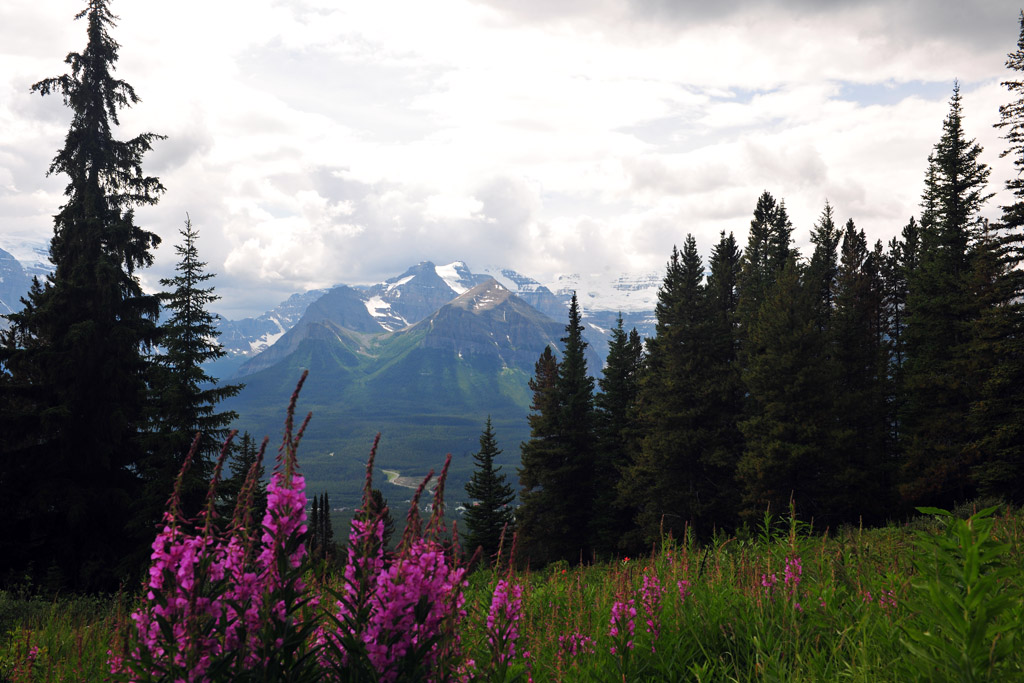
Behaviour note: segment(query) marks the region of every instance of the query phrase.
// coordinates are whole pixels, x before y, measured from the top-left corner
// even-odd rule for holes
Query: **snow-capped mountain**
[[[440,265],[425,261],[408,268],[403,274],[373,285],[339,285],[331,289],[319,289],[295,294],[260,316],[236,320],[219,319],[220,341],[228,355],[231,372],[241,363],[260,354],[276,344],[309,313],[316,318],[343,320],[347,329],[362,332],[394,332],[418,323],[470,289],[492,278],[511,293],[553,320],[564,323],[570,298],[575,290],[582,310],[587,339],[599,354],[604,354],[607,337],[621,312],[627,330],[635,326],[642,335],[653,336],[653,313],[661,280],[657,274],[640,275],[576,274],[559,276],[546,284],[512,269],[491,265],[475,273],[463,260]],[[33,275],[44,276],[51,271],[46,245],[25,243],[17,246],[17,253],[0,250],[0,314],[20,309],[20,297],[26,294]]]
[[[401,275],[362,289],[366,295],[366,309],[386,331],[394,331],[416,323],[432,314],[445,304],[480,283],[486,276],[474,275],[464,262],[458,261],[441,266],[425,261],[410,268]]]
[[[398,331],[422,321],[472,288],[492,278],[505,289],[551,319],[564,324],[570,299],[575,290],[582,310],[586,337],[598,355],[603,356],[610,331],[621,312],[626,330],[636,327],[643,336],[653,336],[654,309],[661,280],[658,275],[568,275],[558,277],[550,286],[514,270],[497,266],[488,266],[475,273],[462,261],[440,265],[425,261],[411,267],[401,274],[374,285],[338,286],[329,290],[314,290],[293,296],[276,308],[257,318],[221,322],[221,342],[231,355],[253,358],[280,342],[282,346],[258,362],[247,361],[240,374],[251,372],[293,351],[304,335],[285,335],[300,322],[313,323],[329,320],[349,330],[363,333]]]
[[[293,295],[276,307],[258,317],[233,321],[224,319],[218,320],[219,341],[230,356],[251,356],[259,353],[270,347],[298,322],[309,306],[325,295],[330,290],[319,289]]]
[[[560,298],[568,302],[574,290],[582,308],[586,311],[609,311],[626,313],[653,312],[657,301],[657,293],[664,276],[654,273],[641,275],[629,274],[612,275],[606,274],[583,275],[579,274],[560,275],[548,287]]]
[[[0,249],[0,316],[22,309],[20,300],[28,291],[31,284],[31,277],[19,261],[7,251]],[[6,329],[10,323],[4,318],[0,318],[0,329]]]

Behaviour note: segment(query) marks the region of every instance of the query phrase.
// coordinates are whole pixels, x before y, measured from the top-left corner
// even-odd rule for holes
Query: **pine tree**
[[[738,313],[739,285],[742,257],[734,236],[723,232],[712,252],[705,292],[709,354],[702,393],[705,401],[704,436],[702,460],[709,485],[706,497],[707,516],[717,528],[731,528],[738,522],[740,496],[735,473],[743,450],[743,438],[738,425],[743,416],[745,390],[742,381],[739,363],[740,342]]]
[[[1001,117],[997,127],[1003,130],[1008,146],[1001,156],[1011,156],[1017,172],[1005,185],[1016,199],[1003,207],[1000,221],[983,239],[977,256],[972,285],[984,299],[984,307],[971,333],[972,354],[978,365],[978,378],[970,409],[970,420],[973,439],[970,447],[976,463],[971,477],[981,495],[996,496],[1019,505],[1024,504],[1024,268],[1024,179],[1020,176],[1024,168],[1024,81],[1019,80],[1019,74],[1024,71],[1024,15],[1022,11],[1017,49],[1008,55],[1006,66],[1015,74],[1003,84],[1016,99],[1000,108]]]
[[[842,235],[834,220],[834,212],[832,207],[827,201],[819,219],[811,233],[811,242],[814,248],[806,277],[812,298],[817,325],[821,331],[827,331],[832,316],[838,271],[837,251]]]
[[[595,453],[594,426],[593,380],[587,372],[581,313],[575,293],[571,300],[562,360],[557,364],[547,348],[537,363],[535,376],[530,384],[534,397],[530,418],[531,440],[523,444],[519,474],[522,490],[517,518],[520,522],[520,549],[532,562],[542,564],[559,559],[577,561],[590,555],[589,541],[594,504],[593,475]]]
[[[616,491],[624,473],[633,459],[633,453],[639,442],[635,413],[644,362],[643,343],[635,327],[627,334],[620,314],[612,331],[605,365],[598,383],[600,391],[595,397],[596,442],[597,462],[595,469],[595,490],[604,494],[604,500],[596,506],[592,527],[593,533],[592,544],[599,555],[606,556],[627,549],[623,544],[631,528],[635,507],[631,500],[625,500],[611,493]]]
[[[134,224],[134,207],[154,204],[164,189],[158,180],[142,173],[142,159],[158,136],[146,132],[124,142],[113,137],[120,110],[139,101],[131,85],[112,76],[120,48],[108,33],[115,20],[104,0],[91,0],[76,18],[86,18],[88,42],[84,51],[67,55],[70,73],[38,82],[31,88],[42,95],[59,94],[74,115],[65,141],[48,171],[68,176],[64,204],[56,215],[49,256],[56,269],[43,286],[34,285],[24,311],[10,318],[13,325],[0,350],[4,381],[4,434],[0,461],[31,463],[31,468],[1,475],[8,508],[1,531],[10,544],[27,552],[0,560],[9,570],[29,560],[37,570],[60,574],[67,585],[77,589],[111,589],[139,567],[124,566],[151,539],[125,532],[133,505],[142,497],[140,431],[143,423],[148,363],[143,352],[155,342],[158,300],[143,293],[134,271],[151,264],[158,237]]]
[[[465,511],[464,517],[467,530],[465,546],[468,552],[475,552],[477,548],[481,549],[483,562],[488,563],[498,560],[497,555],[503,534],[508,544],[506,550],[510,547],[515,523],[514,511],[511,505],[515,498],[515,492],[512,486],[506,482],[505,475],[500,472],[501,467],[494,464],[494,460],[502,451],[498,448],[489,415],[480,438],[480,450],[473,454],[475,469],[465,487],[466,493],[470,500],[464,503]]]
[[[748,417],[739,424],[745,439],[745,450],[738,467],[738,473],[744,488],[744,516],[749,520],[757,520],[768,506],[777,513],[786,509],[792,496],[803,515],[820,519],[830,510],[826,486],[832,475],[832,409],[827,377],[828,367],[824,360],[824,341],[813,312],[818,290],[810,294],[802,288],[800,267],[792,256],[766,298],[748,334],[751,352],[743,377],[748,393]]]
[[[146,501],[164,501],[196,434],[201,434],[201,440],[182,488],[183,508],[188,516],[200,508],[221,443],[227,434],[229,424],[238,417],[234,411],[216,412],[216,405],[221,401],[237,394],[243,386],[239,384],[217,386],[217,380],[207,373],[204,365],[226,355],[216,339],[219,335],[213,314],[208,311],[209,304],[219,299],[210,287],[200,286],[215,276],[204,271],[206,264],[199,260],[197,245],[198,233],[187,217],[184,228],[180,232],[183,242],[175,247],[179,257],[175,277],[160,280],[161,285],[169,290],[160,295],[169,317],[159,330],[162,353],[158,355],[151,373],[154,417],[150,435],[146,469],[148,473]],[[144,517],[146,524],[155,523],[163,506],[158,504]]]
[[[984,190],[990,169],[979,161],[982,147],[965,136],[959,86],[955,86],[941,137],[930,158],[923,203],[919,263],[908,277],[907,322],[904,335],[903,402],[900,417],[904,475],[901,490],[907,502],[946,506],[974,497],[975,489],[970,483],[967,421],[970,405],[970,377],[967,348],[974,320],[980,315],[979,301],[970,290],[972,250],[982,230],[978,212],[990,195]]]
[[[706,445],[707,409],[705,390],[710,362],[710,333],[703,286],[704,270],[693,236],[688,234],[682,252],[673,249],[656,307],[656,336],[648,341],[647,368],[640,388],[639,417],[643,436],[641,450],[622,484],[621,497],[636,500],[638,507],[636,522],[645,544],[660,541],[662,533],[672,532],[678,539],[689,525],[708,532],[711,525],[707,512],[710,484],[702,457]]]
[[[555,558],[558,552],[552,539],[566,536],[569,532],[561,518],[548,514],[558,502],[557,489],[565,455],[561,444],[558,426],[559,396],[557,389],[558,362],[550,347],[545,347],[536,364],[534,375],[528,382],[533,395],[528,421],[530,425],[530,439],[521,444],[521,466],[518,470],[520,485],[520,505],[516,512],[521,557],[528,557],[536,564],[542,564]]]
[[[875,524],[884,521],[890,507],[891,472],[889,467],[888,412],[888,361],[889,351],[884,304],[885,291],[881,270],[884,256],[880,242],[870,251],[863,230],[857,230],[852,219],[846,223],[842,238],[841,256],[836,275],[835,307],[830,330],[831,356],[835,365],[833,374],[835,449],[831,454],[834,460],[829,509],[832,518],[842,522]]]
[[[331,508],[328,494],[325,492],[321,494],[320,507],[320,517],[319,522],[320,528],[321,550],[321,556],[327,559],[331,558],[334,554],[334,538],[333,523],[331,517]]]
[[[218,489],[220,496],[219,508],[222,516],[229,519],[233,516],[242,487],[252,467],[257,463],[259,451],[250,433],[246,431],[233,442],[232,455],[228,462],[228,474]],[[265,511],[267,495],[265,485],[260,484],[253,492],[252,517],[256,520],[261,520]],[[265,473],[265,468],[261,463],[256,474],[258,480],[262,483]]]
[[[367,506],[356,511],[355,518],[362,521],[382,519],[383,523],[382,546],[386,553],[391,546],[391,542],[395,531],[395,523],[386,499],[378,488],[371,489]],[[330,535],[333,539],[333,530]],[[387,554],[384,560],[388,560]]]
[[[776,256],[782,242],[774,234],[777,225],[780,221],[778,217],[778,206],[774,198],[769,192],[765,191],[758,199],[750,225],[747,245],[744,251],[740,279],[740,298],[738,303],[740,319],[745,328],[751,325],[761,304],[784,262],[780,263]]]
[[[320,551],[322,546],[320,515],[320,501],[318,496],[313,496],[308,523],[308,528],[306,540],[306,544],[307,552],[312,556],[317,558],[321,557]]]

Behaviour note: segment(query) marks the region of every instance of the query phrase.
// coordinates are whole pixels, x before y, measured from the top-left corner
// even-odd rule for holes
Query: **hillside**
[[[527,415],[531,398],[527,384],[538,356],[547,344],[558,348],[564,325],[548,318],[490,278],[452,300],[421,321],[397,331],[359,332],[324,314],[328,306],[311,306],[301,321],[268,350],[250,361],[259,370],[245,377],[246,389],[224,406],[240,413],[239,426],[255,435],[280,435],[281,406],[305,368],[310,374],[300,400],[300,412],[313,411],[313,420],[303,444],[304,466],[312,491],[326,490],[336,505],[351,506],[360,483],[366,455],[376,432],[383,433],[378,465],[418,477],[453,453],[452,489],[459,492],[472,467],[472,459],[484,421],[491,415],[509,472],[518,462],[518,443],[528,437]],[[401,501],[409,492],[389,486],[384,495]],[[339,288],[324,296],[337,300],[353,296]],[[347,314],[357,309],[340,305],[330,310]]]

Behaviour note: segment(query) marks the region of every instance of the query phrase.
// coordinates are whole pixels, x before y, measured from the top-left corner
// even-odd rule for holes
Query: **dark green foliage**
[[[502,452],[498,447],[489,416],[480,438],[480,450],[473,454],[475,469],[465,488],[469,500],[464,503],[465,511],[464,518],[467,531],[464,544],[465,549],[471,554],[480,549],[482,561],[486,564],[499,561],[498,554],[503,538],[506,542],[505,552],[510,548],[515,522],[514,511],[511,505],[515,498],[515,491],[493,461]]]
[[[981,146],[965,137],[959,88],[955,86],[942,136],[929,160],[920,233],[921,240],[918,265],[908,275],[907,315],[902,344],[906,354],[902,377],[904,401],[900,415],[903,462],[902,494],[909,502],[925,502],[951,507],[954,502],[969,499],[976,493],[969,478],[972,463],[968,449],[971,437],[965,427],[970,407],[971,377],[967,351],[973,323],[980,313],[978,299],[971,290],[972,257],[982,227],[977,213],[989,195],[984,192],[989,170],[980,160]]]
[[[632,460],[633,453],[639,444],[640,435],[636,427],[635,410],[644,363],[643,343],[635,327],[627,335],[620,315],[612,332],[602,377],[598,381],[600,392],[595,397],[595,432],[597,444],[594,480],[596,506],[592,522],[593,546],[599,555],[608,556],[618,551],[626,550],[627,535],[631,528],[636,506],[633,501],[617,497],[615,493],[619,482]]]
[[[3,370],[3,435],[0,482],[4,493],[2,536],[14,552],[4,552],[0,567],[9,569],[33,563],[35,570],[60,574],[67,585],[79,589],[112,589],[139,567],[125,566],[148,541],[153,529],[145,529],[145,535],[126,533],[125,525],[144,492],[140,478],[143,450],[138,438],[144,417],[148,363],[144,353],[156,340],[157,297],[143,293],[134,271],[151,263],[158,236],[135,225],[133,208],[154,204],[164,189],[157,179],[143,174],[142,159],[158,136],[146,132],[124,142],[112,135],[121,109],[139,101],[131,86],[113,77],[119,46],[108,33],[115,21],[104,0],[92,0],[77,18],[86,18],[88,42],[84,51],[67,54],[70,73],[38,82],[31,88],[42,95],[59,94],[74,115],[64,145],[54,158],[48,172],[67,175],[66,201],[56,215],[49,255],[56,269],[44,284],[34,283],[23,312],[11,316],[12,327],[0,346],[0,366]]]
[[[1011,583],[1020,570],[1005,561],[1013,546],[993,538],[995,506],[976,513],[966,520],[958,519],[947,511],[935,508],[919,508],[920,512],[937,516],[943,524],[942,534],[919,532],[914,564],[918,573],[907,601],[911,610],[922,617],[903,626],[901,641],[910,656],[902,662],[904,680],[929,681],[981,681],[1014,680],[1020,669],[1013,664],[1020,637],[1020,592]]]
[[[827,201],[819,219],[811,233],[811,242],[814,248],[806,276],[816,322],[820,331],[828,329],[831,319],[838,274],[837,251],[842,235],[840,229],[835,225],[832,207]]]
[[[334,534],[331,516],[331,509],[328,494],[325,492],[318,496],[314,496],[307,528],[306,544],[308,551],[312,557],[322,560],[329,560],[335,556]]]
[[[738,294],[742,255],[732,234],[723,233],[712,251],[709,273],[705,290],[708,343],[708,366],[704,371],[704,383],[699,393],[705,402],[703,424],[704,449],[701,457],[707,485],[705,496],[708,520],[717,528],[731,528],[737,521],[740,495],[736,477],[736,467],[743,450],[743,437],[737,425],[742,416],[745,391],[742,381],[739,360]]]
[[[206,264],[200,261],[196,244],[198,233],[187,218],[181,233],[183,241],[174,248],[180,257],[174,278],[161,279],[161,285],[169,290],[160,295],[168,317],[159,330],[159,344],[162,352],[156,357],[151,373],[154,415],[151,423],[145,467],[147,492],[144,499],[151,502],[151,509],[139,522],[150,525],[159,519],[160,510],[196,434],[201,434],[200,443],[181,488],[183,511],[189,517],[199,511],[220,445],[227,434],[228,426],[238,415],[232,411],[215,412],[219,402],[238,393],[243,385],[217,385],[217,380],[207,374],[204,365],[225,355],[216,339],[218,335],[213,314],[208,311],[208,305],[219,299],[210,287],[201,286],[214,275],[203,271]]]
[[[219,502],[218,507],[222,516],[230,516],[237,507],[238,499],[251,469],[256,466],[255,479],[256,485],[253,491],[252,518],[261,521],[266,508],[266,486],[262,483],[265,473],[265,469],[259,457],[259,451],[250,433],[246,430],[238,440],[232,442],[231,457],[228,462],[229,473],[218,487]]]
[[[905,333],[910,274],[917,267],[920,242],[919,225],[912,216],[902,231],[901,238],[893,238],[890,242],[882,263],[884,294],[884,309],[886,333],[890,343],[889,372],[891,392],[888,401],[889,440],[894,454],[898,454],[902,442],[900,417],[905,402],[902,390],[906,349]]]
[[[772,284],[788,258],[791,230],[785,211],[766,190],[758,199],[750,226],[747,245],[743,253],[742,266],[739,283],[739,295],[738,308],[742,333],[746,330],[754,319]]]
[[[888,345],[884,301],[885,291],[881,271],[884,258],[881,242],[869,251],[864,230],[857,230],[851,218],[843,231],[841,255],[837,270],[834,306],[830,332],[835,414],[832,457],[835,461],[830,504],[830,518],[849,523],[863,522],[872,524],[883,522],[889,509],[892,471],[888,464],[890,450],[888,410]]]
[[[521,444],[521,466],[518,471],[521,489],[520,505],[516,513],[521,545],[525,555],[542,565],[547,555],[554,555],[552,544],[546,541],[546,531],[565,535],[569,532],[558,517],[548,517],[548,510],[556,503],[558,487],[564,485],[560,479],[564,456],[559,439],[557,418],[559,402],[557,389],[558,361],[548,346],[536,363],[534,376],[528,383],[534,395],[528,420],[531,428],[529,440]]]
[[[708,378],[705,373],[714,371],[710,363],[710,340],[703,284],[704,269],[692,235],[688,235],[681,253],[674,249],[658,294],[656,336],[648,341],[647,367],[640,387],[639,406],[639,425],[643,435],[641,449],[623,481],[620,496],[637,506],[636,522],[645,544],[660,541],[662,533],[672,532],[679,539],[688,525],[696,525],[703,531],[710,531],[711,521],[707,518],[708,484],[702,461],[706,441],[704,432],[707,406],[703,391]]]
[[[1005,185],[1016,199],[1003,207],[1000,222],[984,235],[977,250],[972,285],[983,299],[985,304],[972,331],[972,352],[977,368],[976,392],[969,412],[974,440],[970,447],[975,463],[971,476],[981,495],[998,496],[1019,505],[1024,504],[1024,268],[1024,179],[1020,176],[1024,166],[1024,83],[1018,78],[1024,67],[1024,13],[1022,13],[1020,34],[1016,50],[1008,55],[1006,65],[1015,77],[1002,83],[1016,99],[1000,108],[1001,119],[997,126],[1003,130],[1008,147],[1001,156],[1011,156],[1017,172]]]
[[[833,430],[831,396],[825,339],[818,327],[813,304],[816,296],[809,296],[801,285],[800,268],[794,259],[789,259],[748,333],[748,360],[743,377],[748,393],[748,417],[739,424],[747,443],[737,470],[745,489],[743,515],[748,519],[758,519],[768,507],[775,512],[786,509],[791,499],[798,501],[803,517],[820,519],[829,509],[828,493],[834,464],[831,460]]]
[[[593,380],[587,373],[585,350],[587,345],[582,336],[581,312],[575,294],[571,302],[561,363],[556,361],[548,347],[537,362],[535,375],[529,384],[534,396],[530,417],[531,439],[522,445],[520,476],[521,506],[517,512],[522,556],[539,565],[558,559],[578,561],[589,556],[590,523],[594,504],[593,476],[595,458]]]

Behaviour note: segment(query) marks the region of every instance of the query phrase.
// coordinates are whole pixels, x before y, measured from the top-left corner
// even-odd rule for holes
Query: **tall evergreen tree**
[[[558,539],[568,536],[570,531],[557,511],[560,487],[565,487],[562,476],[565,468],[565,454],[559,429],[559,396],[557,385],[559,370],[558,360],[549,346],[544,349],[535,365],[534,375],[528,382],[533,395],[528,421],[530,425],[530,439],[521,444],[521,466],[518,470],[520,485],[520,505],[516,512],[517,524],[519,531],[519,544],[523,551],[520,557],[529,557],[534,564],[543,564],[558,557]]]
[[[224,479],[218,490],[220,500],[219,505],[223,517],[231,518],[234,514],[243,485],[251,470],[259,458],[259,451],[250,433],[246,431],[233,442],[231,456],[228,462],[228,474]],[[259,482],[253,492],[251,515],[254,520],[261,520],[266,508],[266,486]],[[262,483],[265,473],[265,468],[261,462],[256,473],[257,480]]]
[[[314,557],[320,557],[320,546],[321,542],[320,533],[320,501],[318,496],[313,496],[308,521],[308,529],[306,539],[306,548],[308,553]]]
[[[139,101],[131,85],[113,77],[119,46],[108,33],[115,20],[104,0],[91,0],[76,18],[86,18],[88,40],[84,51],[67,54],[70,73],[35,83],[33,92],[61,95],[73,115],[65,143],[54,158],[48,172],[67,175],[66,202],[56,215],[49,256],[56,269],[43,285],[34,285],[23,311],[11,317],[12,326],[0,350],[5,398],[0,480],[6,501],[2,534],[18,551],[0,560],[9,570],[30,563],[38,570],[60,573],[67,585],[79,589],[114,588],[136,568],[122,562],[150,540],[124,531],[134,504],[142,496],[140,430],[142,426],[148,364],[144,352],[156,339],[157,298],[143,293],[134,271],[151,263],[158,236],[134,224],[134,207],[155,204],[164,187],[142,171],[142,158],[159,136],[146,132],[124,142],[113,137],[120,110]],[[6,471],[13,462],[31,463],[31,467]]]
[[[1024,82],[1019,78],[1024,69],[1024,11],[1020,17],[1020,30],[1016,50],[1008,55],[1006,66],[1014,74],[1002,84],[1015,99],[1000,108],[1001,121],[997,124],[1009,146],[1000,156],[1010,156],[1017,171],[1006,183],[1006,189],[1015,197],[1013,202],[1003,206],[1000,221],[983,240],[976,263],[973,285],[984,299],[984,307],[972,331],[972,354],[978,361],[979,375],[970,410],[973,439],[971,446],[975,463],[972,476],[980,494],[1000,497],[1018,505],[1024,504],[1024,268],[1024,121]]]
[[[908,502],[948,506],[974,496],[969,476],[967,419],[970,405],[970,377],[967,352],[973,321],[980,315],[979,301],[970,290],[972,250],[981,232],[979,209],[990,196],[985,188],[990,169],[979,160],[982,147],[965,136],[959,86],[955,86],[942,136],[931,155],[924,194],[919,264],[909,275],[907,304],[908,316],[904,335],[906,356],[903,371],[904,401],[900,420],[904,464],[902,492]]]
[[[888,413],[888,339],[885,323],[881,244],[869,251],[864,230],[857,230],[851,218],[846,224],[842,238],[841,256],[836,275],[835,308],[829,333],[834,368],[832,385],[835,405],[833,467],[829,510],[831,519],[853,523],[860,521],[871,524],[882,522],[890,509],[891,470],[889,466]]]
[[[702,393],[705,400],[705,415],[703,419],[705,434],[702,458],[709,486],[706,494],[708,517],[715,526],[728,528],[737,524],[740,498],[735,472],[743,450],[743,438],[738,425],[742,418],[745,390],[742,380],[739,362],[740,343],[738,314],[739,280],[741,272],[742,254],[733,235],[723,233],[712,251],[705,291],[709,356]]]
[[[740,298],[738,304],[741,322],[746,328],[753,321],[761,304],[764,300],[782,265],[777,258],[781,240],[773,235],[779,222],[778,213],[778,205],[771,194],[765,190],[758,199],[750,225],[747,244],[744,250],[740,280]]]
[[[587,343],[583,338],[582,316],[575,292],[570,305],[566,336],[561,339],[564,348],[561,362],[554,365],[548,348],[537,363],[537,374],[531,384],[534,394],[534,410],[548,411],[531,415],[531,440],[523,445],[520,481],[523,488],[520,511],[521,549],[532,561],[543,563],[558,559],[577,561],[590,555],[591,520],[595,503],[593,476],[595,454],[593,380],[588,374],[585,353]],[[547,374],[555,368],[554,379]]]
[[[761,308],[748,334],[750,349],[743,379],[748,392],[747,418],[739,424],[745,439],[745,450],[738,467],[738,473],[744,487],[744,517],[755,521],[769,505],[776,512],[786,509],[791,496],[803,514],[821,520],[829,511],[826,485],[832,475],[832,410],[823,339],[815,318],[813,305],[817,292],[810,294],[802,288],[800,267],[791,256]]]
[[[635,413],[644,361],[643,343],[635,327],[627,335],[620,315],[612,332],[602,376],[598,381],[600,391],[595,397],[597,453],[595,472],[595,491],[604,497],[603,504],[598,504],[594,512],[592,545],[603,557],[626,549],[623,544],[631,527],[635,508],[633,501],[618,497],[617,490],[623,475],[632,461],[634,451],[639,441]]]
[[[624,497],[631,497],[638,502],[637,524],[645,543],[659,542],[662,534],[670,532],[680,538],[687,526],[698,526],[706,532],[713,523],[706,515],[710,487],[702,458],[706,442],[706,377],[710,364],[710,333],[703,286],[704,270],[693,236],[688,234],[682,252],[673,249],[656,307],[656,336],[648,341],[647,369],[640,388],[639,407],[643,437],[641,450],[622,485]]]
[[[227,433],[229,424],[238,416],[232,411],[215,411],[219,402],[238,393],[243,385],[237,384],[217,386],[217,380],[206,373],[205,364],[224,356],[225,352],[215,340],[219,335],[213,314],[208,311],[209,304],[219,299],[210,287],[201,286],[215,276],[204,271],[206,264],[199,259],[197,246],[198,232],[187,218],[181,233],[182,242],[175,247],[180,258],[174,277],[161,280],[161,285],[169,290],[160,295],[169,317],[159,329],[162,353],[156,357],[151,376],[154,417],[147,449],[147,501],[158,502],[164,500],[196,434],[201,434],[201,439],[182,489],[183,508],[188,515],[198,511],[221,444]],[[147,523],[155,523],[162,508],[161,504],[153,505],[144,517]]]
[[[806,277],[809,289],[809,294],[812,298],[816,322],[821,331],[826,331],[829,327],[833,310],[838,271],[837,252],[842,235],[840,230],[834,221],[834,212],[832,207],[827,201],[823,210],[811,233],[811,242],[814,247]]]
[[[510,548],[515,524],[514,510],[511,504],[515,498],[515,490],[507,482],[500,466],[495,466],[494,460],[502,452],[498,447],[489,415],[480,438],[480,450],[473,454],[475,469],[465,487],[466,493],[471,500],[464,503],[467,533],[464,545],[469,552],[475,552],[477,548],[481,548],[483,561],[487,563],[498,560],[497,554],[504,534],[506,551]]]
[[[334,538],[333,523],[331,517],[331,507],[328,495],[326,491],[322,493],[320,503],[320,536],[322,540],[322,552],[324,557],[328,558],[332,556],[334,551]]]

